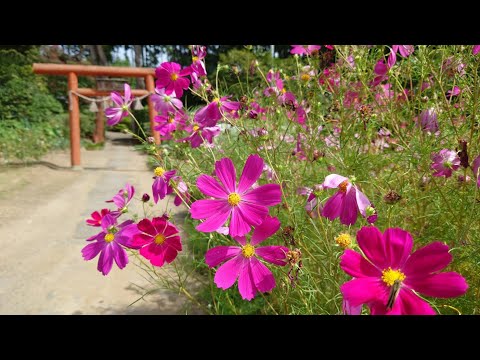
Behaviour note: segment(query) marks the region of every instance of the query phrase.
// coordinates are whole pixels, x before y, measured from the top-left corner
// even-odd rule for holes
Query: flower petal
[[[332,221],[339,217],[341,213],[344,195],[342,192],[338,191],[338,192],[328,199],[323,208],[321,214],[322,216],[327,218]]]
[[[383,236],[385,248],[385,254],[387,258],[388,264],[390,266],[394,269],[402,268],[409,256],[412,249],[413,244],[413,240],[411,235],[406,231],[402,229],[398,228],[389,228],[384,231]]]
[[[366,208],[369,206],[371,206],[371,203],[367,197],[357,188],[356,189],[356,200],[358,208],[362,216],[366,217]]]
[[[383,239],[382,233],[376,227],[372,226],[362,227],[357,233],[357,242],[362,251],[370,262],[376,266],[381,269],[385,269],[388,265],[387,260],[385,253],[385,243]]]
[[[214,217],[220,213],[226,212],[226,211],[230,212],[231,208],[227,201],[223,200],[209,199],[201,199],[203,200],[198,200],[192,203],[190,211],[193,219],[203,219],[207,218]]]
[[[448,266],[452,260],[452,255],[448,252],[450,247],[438,241],[437,242],[433,242],[417,250],[409,257],[404,266],[403,270],[407,278],[417,276],[421,277],[441,270]]]
[[[329,174],[325,179],[323,183],[324,188],[337,188],[343,181],[348,180],[348,178],[335,174]]]
[[[397,298],[394,303],[392,309],[388,310],[385,304],[380,302],[377,302],[371,306],[371,314],[374,315],[436,315],[436,313],[430,305],[425,301],[419,297],[410,290],[406,288],[402,288],[399,293]]]
[[[350,249],[346,249],[341,257],[340,267],[348,274],[356,278],[373,277],[378,277],[380,278],[382,274],[380,270],[376,268],[371,264],[360,254]]]
[[[113,255],[111,247],[108,243],[101,252],[97,266],[97,270],[99,271],[105,276],[109,273],[112,267],[113,263]]]
[[[119,268],[121,269],[125,268],[125,267],[128,263],[129,262],[127,252],[119,245],[115,242],[112,242],[111,244],[113,256],[116,263]]]
[[[257,245],[277,232],[280,227],[280,222],[278,218],[267,215],[261,224],[256,227],[253,232],[251,239],[251,245]]]
[[[241,252],[241,248],[236,246],[218,246],[208,250],[205,255],[205,260],[206,264],[210,267],[214,267],[223,262],[228,260],[237,255]]]
[[[137,225],[138,230],[149,235],[153,237],[157,235],[156,229],[154,227],[152,223],[149,219],[142,219]]]
[[[238,188],[238,192],[242,193],[249,189],[260,177],[263,170],[264,162],[262,158],[256,154],[253,154],[248,157],[239,180]]]
[[[215,231],[225,224],[231,213],[232,212],[230,207],[224,207],[216,214],[206,219],[203,223],[199,224],[196,228],[196,230],[203,232],[210,232]]]
[[[263,264],[253,256],[250,260],[250,270],[253,280],[255,286],[260,292],[264,292],[271,291],[276,285],[275,279],[271,271]]]
[[[340,216],[340,222],[345,225],[352,225],[356,222],[358,215],[358,207],[356,201],[356,190],[352,185],[347,191],[344,197],[342,204]]]
[[[246,261],[245,260],[243,267],[240,271],[238,282],[238,286],[239,292],[242,298],[249,301],[254,298],[257,291],[254,281],[251,269],[251,259]]]
[[[455,272],[446,272],[444,273],[434,274],[421,278],[414,277],[410,278],[406,277],[405,283],[416,291],[424,295],[433,297],[446,298],[456,297],[465,294],[468,288],[468,285],[463,277],[459,274]]]
[[[278,204],[281,202],[282,192],[279,184],[267,184],[258,187],[245,194],[241,195],[242,200],[249,203],[253,203],[264,206],[273,206]]]
[[[268,262],[277,265],[281,266],[285,266],[287,263],[286,259],[286,255],[289,249],[283,246],[266,246],[260,247],[255,249],[255,253],[263,259]]]
[[[233,237],[239,237],[243,236],[249,232],[250,232],[251,228],[250,224],[246,220],[242,212],[239,207],[234,207],[232,210],[232,214],[230,223],[229,228],[229,234]]]
[[[234,284],[238,277],[240,272],[242,269],[245,258],[240,255],[228,261],[218,268],[215,275],[214,280],[215,284],[220,288],[225,290],[229,288]]]
[[[221,185],[212,177],[208,175],[203,174],[198,177],[196,184],[198,188],[201,192],[207,196],[211,196],[217,198],[223,199],[227,199],[229,195],[222,185]]]
[[[231,159],[227,158],[223,158],[215,163],[215,174],[224,186],[228,193],[236,192],[236,171],[233,163]]]
[[[267,207],[251,203],[240,203],[235,209],[242,213],[243,218],[246,222],[252,226],[256,226],[260,225],[268,214],[268,209]],[[231,235],[234,236],[236,235]],[[240,236],[242,235],[237,235]]]
[[[344,299],[343,300],[342,305],[343,313],[346,315],[361,315],[361,313],[363,305],[360,305],[355,307],[351,306],[349,302]]]
[[[90,243],[81,250],[82,255],[83,259],[87,261],[92,259],[96,257],[101,250],[107,245],[104,241],[96,241],[98,242]]]
[[[362,304],[370,303],[384,299],[384,291],[385,286],[382,285],[380,278],[367,277],[369,278],[357,278],[347,282],[343,284],[340,288],[341,291],[345,300],[349,302],[350,306],[356,307]]]

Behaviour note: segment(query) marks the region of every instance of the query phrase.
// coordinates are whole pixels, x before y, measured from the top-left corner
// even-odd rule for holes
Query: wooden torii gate
[[[106,96],[110,95],[111,91],[100,90],[89,88],[78,88],[78,76],[105,76],[128,77],[144,77],[147,90],[139,89],[132,89],[132,95],[137,96],[141,96],[153,93],[155,88],[154,80],[155,68],[117,67],[78,65],[54,64],[42,63],[33,63],[33,71],[35,74],[56,75],[64,75],[68,76],[69,108],[70,140],[71,152],[71,164],[73,169],[81,169],[80,146],[80,116],[78,96],[74,92],[86,96]],[[160,143],[159,133],[154,130],[154,118],[156,114],[151,98],[149,96],[148,101],[149,115],[151,131],[155,140],[156,144]]]

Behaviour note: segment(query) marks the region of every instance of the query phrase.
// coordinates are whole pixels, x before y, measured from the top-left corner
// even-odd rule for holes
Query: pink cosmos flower
[[[388,79],[387,73],[388,73],[389,68],[388,64],[386,65],[383,59],[380,59],[376,64],[374,68],[374,73],[378,76],[376,76],[371,84],[372,87],[374,87],[381,83],[383,81]]]
[[[352,310],[365,303],[369,306],[372,315],[432,315],[436,313],[428,303],[421,299],[415,292],[428,296],[444,298],[456,297],[465,294],[468,288],[466,281],[460,274],[453,272],[438,273],[452,261],[452,256],[449,252],[449,247],[439,242],[434,242],[417,250],[412,255],[413,239],[408,232],[399,228],[389,228],[382,234],[375,226],[369,226],[357,231],[357,242],[364,255],[350,249],[346,249],[341,257],[340,267],[347,273],[355,278],[341,285],[342,296]]]
[[[157,67],[155,72],[157,77],[156,84],[157,88],[165,88],[165,92],[168,96],[174,92],[180,98],[182,97],[184,89],[188,89],[189,83],[190,81],[183,77],[190,75],[192,70],[189,68],[184,68],[182,71],[180,64],[173,62],[164,62],[158,67]]]
[[[194,72],[199,76],[207,76],[205,64],[203,60],[206,56],[207,55],[206,46],[194,45],[192,47],[192,63],[191,67],[193,71]]]
[[[91,241],[96,240],[96,242],[90,243],[81,250],[84,260],[90,260],[94,258],[100,253],[97,270],[105,276],[110,272],[114,261],[121,270],[128,264],[128,256],[125,250],[122,246],[130,248],[135,248],[131,241],[133,237],[137,232],[137,226],[130,219],[117,226],[117,219],[107,213],[102,219],[101,223],[102,231],[86,240]]]
[[[401,56],[405,58],[410,56],[414,51],[414,46],[412,45],[394,45],[393,44],[392,49],[395,53],[399,53]]]
[[[305,206],[305,210],[306,210],[308,215],[313,218],[317,218],[319,213],[322,213],[323,207],[321,203],[318,199],[323,189],[323,184],[317,184],[312,188],[306,187],[302,187],[297,189],[297,194],[307,196],[307,202]]]
[[[188,192],[188,188],[187,183],[183,182],[182,177],[178,176],[174,176],[172,179],[175,183],[176,184],[178,193],[176,193],[176,196],[174,200],[174,205],[176,206],[180,206],[184,201],[188,203],[189,201],[190,203],[190,193]]]
[[[133,99],[132,99],[130,86],[128,84],[124,84],[124,98],[119,93],[115,92],[111,92],[111,100],[119,107],[110,107],[105,110],[105,115],[107,119],[107,126],[113,126],[117,124],[124,118],[129,117],[129,109]]]
[[[104,216],[111,213],[110,210],[105,208],[106,209],[102,209],[100,213],[97,211],[91,213],[91,219],[87,219],[86,221],[87,225],[96,227],[100,227],[101,226],[101,222]]]
[[[152,193],[154,198],[154,202],[157,203],[159,199],[163,199],[167,195],[173,192],[173,189],[169,183],[170,179],[176,174],[176,170],[167,171],[161,167],[156,167],[154,170],[155,178],[154,176],[154,181],[152,185]]]
[[[422,130],[428,132],[433,133],[437,133],[439,129],[439,127],[437,119],[437,114],[433,108],[425,110],[420,114],[420,120],[421,121],[416,124],[421,127]]]
[[[311,56],[314,52],[318,52],[321,48],[321,45],[292,45],[291,44],[292,48],[290,52],[292,54],[297,54],[302,56],[305,55]]]
[[[323,208],[321,215],[331,220],[332,221],[338,217],[340,218],[340,222],[345,225],[352,225],[356,223],[359,211],[363,217],[367,217],[366,210],[371,204],[369,200],[351,181],[355,179],[351,179],[335,174],[331,174],[326,177],[322,187],[327,188],[336,188],[338,189],[337,193],[327,200]]]
[[[461,90],[458,86],[454,86],[452,89],[447,91],[446,96],[449,100],[451,97],[455,97],[461,94]]]
[[[437,177],[444,176],[447,178],[452,176],[452,172],[456,170],[460,167],[460,159],[456,152],[448,149],[442,149],[440,152],[432,154],[432,160],[431,169],[435,171],[432,175]]]
[[[175,91],[168,95],[165,92],[165,88],[155,88],[156,94],[151,95],[151,98],[154,104],[155,110],[160,114],[158,115],[163,115],[169,113],[169,112],[174,113],[179,110],[183,109],[183,104],[181,100],[176,97]]]
[[[474,45],[472,49],[472,53],[473,55],[477,55],[480,51],[480,45]]]
[[[171,112],[165,113],[165,115],[161,115],[155,116],[154,121],[158,124],[153,128],[158,131],[162,136],[166,136],[177,130],[184,127],[187,117],[186,113],[182,111],[176,111],[175,113]]]
[[[192,125],[190,125],[185,128],[185,131],[190,132],[190,135],[177,141],[182,142],[190,142],[191,148],[196,148],[203,144],[205,141],[211,144],[213,143],[213,138],[220,134],[221,130],[219,126],[207,126],[201,123],[196,122]]]
[[[152,265],[160,267],[164,265],[164,263],[171,263],[177,256],[178,252],[182,250],[182,245],[178,229],[163,217],[156,217],[151,220],[147,219],[143,219],[137,225],[139,233],[133,236],[133,245],[139,248],[139,254],[149,260]]]
[[[258,180],[262,173],[264,165],[262,158],[255,154],[248,157],[238,183],[236,183],[236,171],[231,159],[225,157],[215,163],[215,173],[220,183],[214,178],[205,174],[200,175],[197,180],[197,186],[202,193],[213,198],[195,201],[191,206],[191,214],[193,219],[207,219],[202,223],[195,228],[202,232],[212,232],[223,226],[230,218],[229,232],[232,237],[245,235],[251,230],[251,226],[259,226],[268,214],[268,207],[281,203],[281,190],[279,184],[267,184],[252,189],[252,185]]]
[[[474,175],[477,179],[477,186],[480,187],[480,171],[479,173],[480,165],[480,155],[475,158],[475,159],[472,163],[472,167]]]
[[[233,286],[238,277],[238,288],[242,298],[249,301],[253,299],[257,292],[267,292],[272,290],[276,285],[275,278],[271,272],[258,258],[275,265],[284,266],[287,264],[286,255],[288,248],[281,246],[269,246],[257,247],[257,245],[277,232],[280,226],[280,220],[267,216],[263,222],[253,230],[249,243],[244,236],[233,238],[242,246],[219,246],[208,250],[205,256],[205,261],[209,267],[214,267],[223,262],[226,262],[217,269],[214,279],[215,284],[220,288],[225,290]]]
[[[194,120],[196,123],[200,123],[210,127],[216,125],[217,121],[221,119],[223,115],[224,116],[229,116],[238,117],[238,111],[241,105],[240,102],[234,102],[227,99],[231,96],[227,96],[229,97],[216,98],[209,104],[197,111],[194,116]]]
[[[111,200],[105,201],[109,203],[112,202],[117,206],[117,211],[113,212],[112,213],[113,216],[118,216],[128,211],[127,207],[129,203],[133,197],[135,193],[135,190],[133,186],[128,183],[126,183],[125,187],[119,191]]]

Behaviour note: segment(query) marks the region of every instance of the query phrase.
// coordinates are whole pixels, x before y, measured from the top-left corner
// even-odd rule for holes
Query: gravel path
[[[146,168],[146,156],[135,151],[127,135],[108,132],[105,150],[87,151],[82,149],[82,163],[85,169],[80,171],[69,170],[69,151],[48,154],[43,160],[66,168],[55,169],[42,165],[0,169],[0,314],[173,314],[185,311],[182,298],[166,290],[160,290],[133,305],[128,306],[142,295],[138,287],[149,288],[149,283],[140,276],[138,267],[131,263],[121,271],[114,265],[110,274],[104,278],[96,269],[97,259],[87,262],[82,259],[80,251],[86,244],[85,239],[99,230],[85,225],[85,221],[92,211],[109,206],[102,201],[109,199],[128,182],[135,186],[137,195],[151,191],[152,173]],[[159,203],[155,208],[161,215],[166,203]]]

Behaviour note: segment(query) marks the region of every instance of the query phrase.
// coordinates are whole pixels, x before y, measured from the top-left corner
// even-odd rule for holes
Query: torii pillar
[[[132,89],[132,95],[137,96],[141,96],[153,93],[155,88],[154,79],[155,69],[151,68],[117,67],[78,65],[55,64],[33,63],[33,72],[36,74],[59,75],[64,75],[68,76],[69,108],[70,140],[71,150],[71,164],[73,169],[81,169],[80,144],[80,116],[78,96],[72,92],[87,96],[103,96],[110,95],[111,92],[87,88],[78,88],[78,75],[87,76],[105,76],[128,77],[144,77],[147,90],[137,89]],[[149,115],[151,132],[155,140],[156,145],[160,143],[160,135],[154,128],[155,124],[154,119],[157,114],[150,96],[148,99]]]

